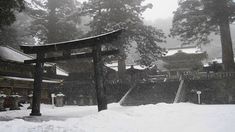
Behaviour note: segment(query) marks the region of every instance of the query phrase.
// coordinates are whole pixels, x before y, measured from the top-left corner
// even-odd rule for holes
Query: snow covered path
[[[0,131],[3,132],[69,132],[235,132],[235,126],[234,124],[235,120],[235,105],[205,105],[183,104],[165,104],[147,105],[132,107],[123,107],[116,104],[109,105],[109,110],[104,111],[97,113],[97,106],[67,106],[65,107],[52,109],[51,106],[46,105],[42,105],[42,109],[41,112],[44,116],[38,118],[45,120],[41,122],[31,122],[35,119],[30,119],[30,121],[26,121],[21,119],[16,119],[9,121],[0,121]],[[12,118],[17,117],[29,116],[30,110],[25,110],[15,111],[0,112],[0,119],[4,117]]]

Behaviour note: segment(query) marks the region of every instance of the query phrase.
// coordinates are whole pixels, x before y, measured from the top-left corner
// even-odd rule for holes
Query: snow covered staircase
[[[177,91],[177,87],[174,86],[179,86],[179,81],[169,81],[171,82],[166,82],[148,83],[137,83],[134,88],[130,89],[120,102],[121,105],[128,106],[132,106],[148,104],[154,104],[163,102],[168,103],[172,103],[174,102],[175,94]]]
[[[136,84],[135,82],[135,84],[131,86],[131,87],[127,92],[121,99],[119,102],[120,105],[123,105],[123,103],[126,98],[131,91],[135,88]]]
[[[174,103],[179,103],[184,101],[185,99],[185,90],[186,92],[185,87],[185,83],[184,79],[181,79],[180,82],[179,87],[176,94],[174,101]]]

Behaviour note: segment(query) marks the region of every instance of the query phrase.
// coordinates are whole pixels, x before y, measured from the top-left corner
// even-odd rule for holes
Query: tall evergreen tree
[[[31,35],[29,27],[31,23],[31,19],[26,15],[23,13],[17,13],[16,16],[16,20],[12,25],[8,26],[3,26],[0,31],[0,45],[6,45],[19,49],[19,45],[25,44],[29,44],[34,43],[34,41]]]
[[[77,28],[77,26],[80,22],[80,17],[78,17],[77,13],[79,13],[79,3],[75,0],[47,0],[43,1],[39,0],[33,0],[31,1],[33,2],[28,4],[27,8],[28,13],[34,20],[31,27],[32,31],[36,38],[38,38],[41,44],[46,43],[52,43],[56,42],[65,41],[78,38],[82,33],[82,31]]]
[[[22,0],[4,0],[0,1],[0,45],[9,45],[15,47],[17,47],[17,42],[18,44],[19,38],[17,32],[18,27],[14,27],[10,26],[16,21],[16,15],[24,9],[24,1]],[[17,25],[16,23],[15,25]]]
[[[224,66],[224,71],[234,71],[235,67],[234,62],[234,57],[231,37],[229,24],[234,21],[235,13],[235,3],[231,0],[179,0],[179,6],[174,15],[173,24],[171,31],[171,36],[177,36],[181,40],[187,44],[191,43],[204,44],[209,42],[209,35],[214,32],[215,33],[219,33],[221,38],[222,52],[222,58]]]
[[[145,65],[149,65],[161,55],[162,49],[156,44],[164,41],[164,35],[161,30],[153,28],[154,27],[144,25],[143,20],[142,13],[147,9],[151,8],[152,6],[151,4],[143,5],[144,0],[89,0],[86,2],[84,4],[83,12],[90,15],[93,18],[89,25],[91,29],[90,35],[95,35],[107,32],[111,30],[119,29],[124,28],[125,32],[121,35],[120,40],[115,44],[120,46],[121,51],[122,55],[119,59],[119,71],[124,71],[125,67],[125,52],[128,46],[133,42],[137,43],[137,48],[140,54],[141,58],[138,62]]]

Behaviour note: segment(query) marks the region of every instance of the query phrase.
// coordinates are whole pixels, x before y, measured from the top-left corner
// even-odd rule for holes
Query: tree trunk
[[[121,81],[124,77],[126,68],[124,67],[126,67],[125,64],[125,59],[124,58],[120,58],[119,60],[118,58],[118,72],[119,78]]]
[[[93,56],[94,64],[94,70],[95,84],[97,99],[98,107],[98,111],[106,110],[107,108],[107,107],[106,90],[103,81],[104,83],[103,67],[103,63],[101,53],[101,45],[98,45],[94,47],[94,58]]]
[[[46,43],[48,44],[57,42],[56,40],[57,36],[56,31],[56,22],[57,24],[56,11],[57,6],[56,2],[58,1],[54,0],[48,0],[48,7],[49,11],[48,20],[47,30],[48,28],[47,35],[47,39]],[[52,57],[57,53],[49,52],[51,53],[46,53],[46,57]]]
[[[34,84],[33,84],[34,86],[33,91],[32,106],[32,110],[30,116],[41,116],[40,110],[41,96],[42,83],[43,75],[43,67],[44,63],[40,62],[39,60],[44,58],[44,54],[42,53],[38,54],[37,55],[37,60],[35,68],[34,79]]]
[[[228,17],[223,17],[221,20],[219,25],[220,29],[221,42],[222,48],[222,59],[224,71],[228,72],[233,71],[234,71],[235,67],[234,66],[234,57],[232,43],[231,35],[230,30],[229,22]]]

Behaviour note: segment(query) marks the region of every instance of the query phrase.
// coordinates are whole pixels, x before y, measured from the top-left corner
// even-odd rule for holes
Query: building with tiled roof
[[[23,64],[25,60],[29,60],[34,58],[33,56],[27,55],[23,53],[20,51],[8,46],[0,46],[0,91],[2,91],[6,94],[9,95],[15,93],[17,93],[22,96],[25,97],[30,94],[33,88],[33,84],[34,80],[33,78],[34,74],[34,65]],[[45,103],[49,101],[48,96],[49,98],[49,89],[58,87],[66,76],[68,76],[68,73],[59,67],[54,64],[50,63],[45,63],[44,76],[43,80],[42,101],[43,99]]]
[[[203,50],[199,47],[195,46],[187,46],[189,47],[184,47],[172,48],[168,49],[165,55],[161,58],[164,63],[163,67],[170,73],[168,74],[178,74],[181,72],[187,72],[196,71],[202,68],[203,68],[203,66],[202,61],[207,58],[207,53],[202,51]]]

